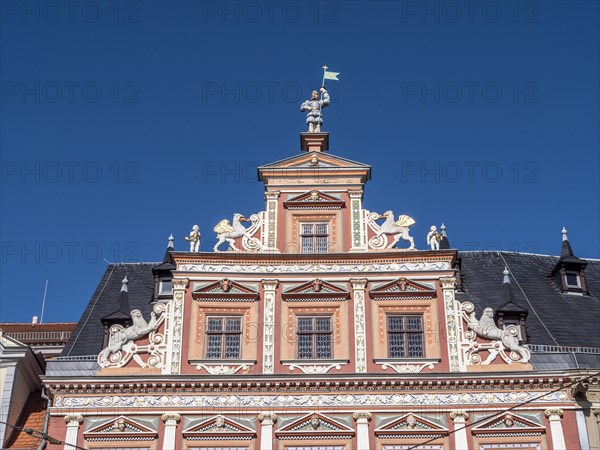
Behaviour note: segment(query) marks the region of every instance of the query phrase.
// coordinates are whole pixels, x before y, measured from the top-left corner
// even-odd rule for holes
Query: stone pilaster
[[[180,421],[180,415],[175,413],[166,413],[162,415],[162,419],[164,423],[164,427],[163,450],[175,450],[176,446],[176,431],[177,425]]]
[[[563,432],[562,423],[563,410],[559,408],[550,408],[545,410],[545,414],[547,417],[550,424],[550,429],[552,442],[554,450],[566,450],[566,446]]]
[[[440,285],[442,286],[446,332],[446,338],[448,350],[449,366],[451,372],[463,372],[467,370],[464,364],[460,348],[460,343],[459,339],[460,335],[461,319],[459,313],[459,308],[455,296],[456,279],[453,277],[440,278]]]
[[[466,422],[468,419],[468,414],[463,410],[455,410],[450,412],[450,417],[454,424],[454,448],[457,450],[468,450],[468,442],[466,430]]]
[[[66,415],[64,418],[66,425],[66,432],[64,450],[73,450],[76,448],[77,444],[79,427],[83,421],[82,415],[76,414],[72,415]]]
[[[189,279],[185,278],[175,278],[172,280],[173,292],[173,299],[166,305],[166,323],[165,323],[167,347],[167,354],[166,363],[163,369],[163,374],[179,374],[181,370],[182,345],[183,333],[184,301],[185,291],[189,283]]]
[[[269,191],[265,193],[266,213],[264,223],[265,230],[263,237],[263,245],[267,252],[272,253],[279,253],[277,246],[278,202],[280,191]]]
[[[363,219],[362,206],[363,190],[349,190],[348,192],[350,199],[351,223],[351,246],[350,251],[366,251],[367,249],[365,227]]]
[[[370,450],[368,421],[369,422],[371,418],[371,413],[362,411],[353,413],[353,417],[356,422],[357,450]]]
[[[275,329],[275,297],[278,280],[262,280],[263,290],[264,323],[263,344],[263,374],[270,374],[274,373],[274,349],[275,345],[274,341]]]
[[[365,290],[367,283],[367,279],[350,279],[353,288],[354,308],[355,336],[355,371],[358,373],[367,373],[366,338],[366,315],[365,294]]]
[[[261,427],[260,450],[273,450],[273,426],[277,419],[276,414],[270,413],[263,413],[258,415],[258,418],[261,423]]]

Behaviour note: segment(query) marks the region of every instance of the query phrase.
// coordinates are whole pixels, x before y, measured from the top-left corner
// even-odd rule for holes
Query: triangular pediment
[[[303,153],[265,165],[259,167],[258,170],[288,169],[307,168],[316,168],[320,167],[325,168],[330,168],[334,167],[343,168],[351,168],[372,169],[369,165],[327,153],[327,154],[319,152],[303,152]]]
[[[314,280],[285,290],[282,294],[282,298],[287,301],[300,301],[304,300],[308,301],[313,300],[324,300],[328,299],[333,300],[342,300],[350,298],[350,294],[347,290],[326,281],[319,279]]]
[[[497,415],[487,420],[485,420],[473,427],[473,433],[489,433],[501,431],[505,433],[516,432],[514,433],[531,432],[539,432],[544,430],[544,425],[533,418],[529,418],[512,413],[506,413],[501,415]]]
[[[205,436],[231,436],[237,439],[250,438],[255,437],[255,431],[244,425],[227,417],[221,415],[217,415],[205,420],[198,421],[193,421],[183,432],[184,437],[189,438]]]
[[[148,440],[158,438],[157,430],[144,421],[140,421],[124,416],[120,416],[113,419],[100,421],[92,426],[84,433],[84,437],[89,441],[110,439],[113,440],[122,440],[139,439]]]
[[[375,434],[380,437],[388,437],[402,435],[444,435],[448,433],[448,429],[440,424],[416,414],[409,413],[394,419],[393,418],[385,422],[375,430]]]
[[[370,297],[374,299],[382,299],[408,297],[423,297],[430,298],[436,295],[435,289],[431,286],[408,279],[404,278],[398,278],[398,279],[376,286],[371,290],[369,292]]]
[[[277,437],[281,439],[292,439],[298,437],[309,435],[315,437],[322,437],[326,436],[330,438],[351,438],[354,434],[354,429],[330,417],[317,413],[310,413],[286,424],[276,431]]]
[[[206,300],[249,301],[257,300],[259,297],[259,293],[255,290],[249,287],[225,278],[224,279],[196,288],[192,293],[192,297],[196,300]]]

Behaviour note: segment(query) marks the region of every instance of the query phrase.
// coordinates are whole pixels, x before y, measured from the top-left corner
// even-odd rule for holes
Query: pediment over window
[[[448,429],[440,424],[419,415],[409,413],[397,418],[393,418],[383,422],[375,431],[376,436],[380,438],[391,438],[415,436],[424,436],[439,437],[448,435]]]
[[[345,202],[339,198],[316,190],[314,190],[291,198],[283,202],[284,208],[299,209],[339,209],[345,207]]]
[[[183,435],[186,439],[195,440],[200,440],[220,438],[239,439],[245,440],[255,438],[256,434],[254,430],[240,423],[222,415],[217,415],[207,419],[191,420],[183,431]]]
[[[354,429],[336,419],[317,413],[311,413],[283,425],[276,432],[276,436],[280,439],[284,440],[297,439],[305,437],[309,437],[309,439],[349,439],[354,436]]]
[[[93,420],[88,424],[88,429],[84,434],[84,438],[89,441],[108,441],[149,440],[153,440],[158,437],[157,428],[157,419],[153,420],[134,419],[124,416],[120,416],[116,418]]]
[[[511,413],[505,413],[505,414],[494,416],[488,420],[484,420],[472,428],[473,434],[496,434],[501,433],[509,435],[516,432],[520,435],[527,434],[538,435],[545,431],[544,425],[539,418],[532,415],[525,417],[525,415],[519,415]],[[474,421],[482,420],[474,417]]]
[[[346,300],[350,298],[350,294],[347,290],[335,285],[319,279],[315,279],[315,280],[290,288],[282,293],[282,298],[286,301],[306,301],[329,300]]]
[[[192,293],[192,298],[196,300],[219,301],[253,301],[258,300],[259,294],[255,289],[241,284],[225,278],[219,281],[211,283],[207,285],[196,288]]]
[[[434,298],[436,294],[435,288],[429,285],[404,278],[400,278],[374,287],[369,292],[370,297],[375,300],[382,300],[402,298]]]

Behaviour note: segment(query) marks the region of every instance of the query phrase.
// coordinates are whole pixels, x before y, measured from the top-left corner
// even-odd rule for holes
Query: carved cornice
[[[456,285],[456,278],[454,277],[442,277],[438,280],[440,280],[440,284],[443,290],[444,289],[454,289]]]
[[[173,279],[172,280],[172,284],[173,290],[185,290],[187,287],[189,283],[189,279],[187,278],[175,278]]]
[[[349,280],[352,284],[353,289],[365,289],[368,282],[369,281],[365,278],[355,279],[357,278],[353,278]]]
[[[264,279],[266,280],[262,280],[263,289],[266,290],[276,290],[277,287],[279,283],[279,281],[274,279]]]
[[[450,412],[450,418],[456,423],[463,423],[467,421],[469,416],[467,412],[463,410],[455,410]]]
[[[179,422],[181,418],[179,414],[175,413],[166,413],[161,416],[164,423],[171,421],[177,423]]]

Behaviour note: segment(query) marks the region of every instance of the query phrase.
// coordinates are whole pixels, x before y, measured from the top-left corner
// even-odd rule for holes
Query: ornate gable
[[[283,202],[284,208],[291,209],[300,209],[304,210],[309,209],[340,209],[345,207],[345,202],[337,197],[315,190],[293,197]]]
[[[94,442],[101,441],[148,441],[157,439],[158,435],[156,425],[153,421],[134,419],[124,416],[120,416],[114,419],[94,421],[90,424],[88,431],[84,432],[84,438],[88,441]]]
[[[197,300],[214,301],[254,301],[259,299],[259,293],[255,290],[226,278],[221,280],[198,288],[193,291],[192,294],[193,299]]]
[[[221,415],[217,415],[206,420],[192,421],[189,423],[188,427],[183,430],[183,435],[186,439],[193,440],[219,440],[223,438],[241,440],[248,440],[256,437],[255,431],[244,425],[231,419]]]
[[[472,433],[476,435],[491,435],[495,437],[504,436],[509,436],[517,434],[520,436],[538,436],[545,431],[545,427],[541,421],[533,415],[529,415],[529,418],[524,415],[518,415],[509,412],[501,415],[496,415],[491,418],[480,423],[473,427]],[[481,419],[474,418],[476,421]]]
[[[286,301],[312,301],[335,300],[348,300],[350,297],[350,292],[335,285],[319,279],[314,280],[289,289],[282,293],[282,298]]]
[[[412,437],[435,438],[448,435],[448,429],[440,424],[421,416],[410,413],[397,418],[386,421],[375,430],[376,436],[380,438],[407,438]]]
[[[349,439],[353,437],[355,432],[352,428],[330,417],[317,413],[311,413],[292,421],[276,431],[276,435],[279,439],[288,440],[303,438],[310,439]]]
[[[369,293],[370,297],[374,300],[386,300],[408,298],[424,298],[428,299],[436,297],[436,292],[434,288],[428,285],[404,278],[400,278],[395,280],[373,288]]]

